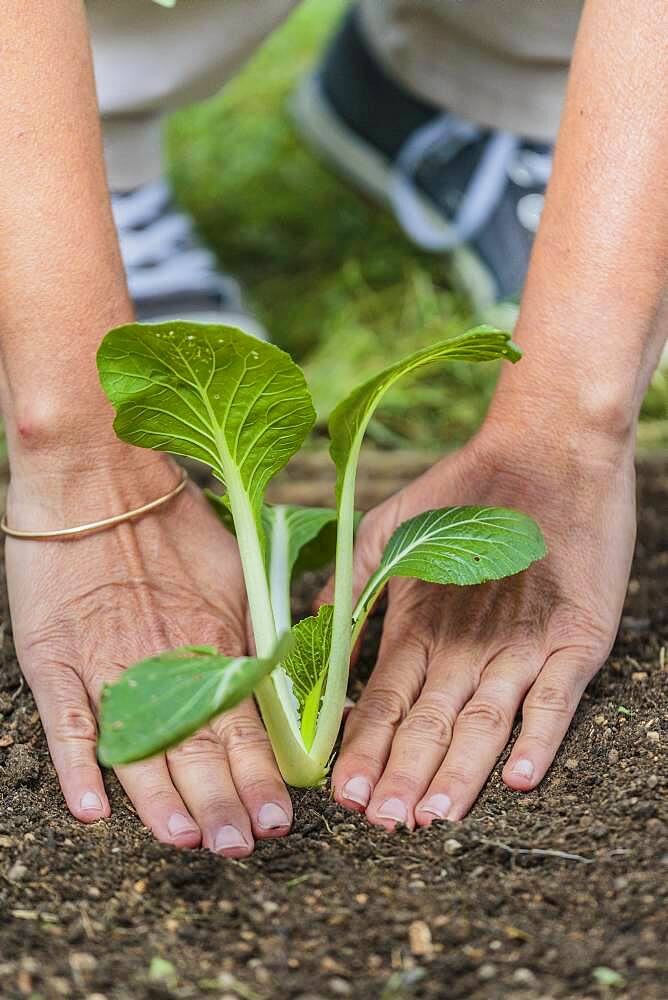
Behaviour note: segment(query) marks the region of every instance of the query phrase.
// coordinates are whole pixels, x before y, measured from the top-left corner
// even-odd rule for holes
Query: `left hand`
[[[389,604],[377,663],[363,694],[346,721],[343,743],[332,777],[336,799],[346,807],[365,810],[370,822],[391,828],[398,824],[426,826],[438,819],[460,820],[471,808],[510,737],[516,713],[522,708],[522,728],[502,773],[509,789],[529,792],[543,779],[564,737],[585,687],[603,664],[614,641],[626,591],[635,537],[633,444],[579,439],[554,428],[552,441],[502,430],[484,430],[465,448],[437,464],[423,476],[371,512],[362,523],[356,549],[356,584],[359,588],[377,566],[386,541],[399,523],[426,509],[463,504],[508,506],[532,515],[543,529],[549,551],[547,558],[515,577],[475,587],[445,587],[399,578],[389,584]]]

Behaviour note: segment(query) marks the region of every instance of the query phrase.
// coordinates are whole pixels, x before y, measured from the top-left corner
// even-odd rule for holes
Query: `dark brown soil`
[[[91,1000],[124,1000],[210,997],[247,1000],[340,998],[516,998],[522,1000],[613,997],[652,1000],[668,997],[666,973],[668,837],[665,821],[668,784],[664,742],[668,723],[668,553],[665,546],[668,505],[668,463],[656,461],[641,464],[639,542],[624,620],[611,660],[588,691],[559,757],[542,787],[525,797],[508,792],[496,771],[468,820],[416,833],[388,834],[341,810],[318,791],[295,793],[296,827],[286,840],[260,843],[254,856],[241,864],[203,852],[182,853],[156,844],[142,827],[113,779],[109,779],[114,814],[111,821],[84,828],[70,817],[63,806],[32,698],[20,681],[8,623],[4,628],[0,683],[0,997],[9,998],[87,997]],[[373,651],[367,648],[360,670],[368,670]]]

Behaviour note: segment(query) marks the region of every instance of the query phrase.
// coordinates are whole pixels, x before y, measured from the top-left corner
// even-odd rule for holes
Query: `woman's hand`
[[[34,694],[68,809],[83,823],[109,816],[110,808],[96,756],[96,709],[104,682],[113,681],[127,665],[165,649],[186,644],[210,644],[231,655],[246,653],[246,608],[241,568],[235,540],[223,529],[199,491],[193,485],[157,511],[110,530],[68,541],[40,542],[7,539],[6,564],[15,643],[22,670]],[[254,704],[250,701],[214,720],[211,725],[168,754],[116,770],[117,774],[141,818],[159,840],[183,847],[203,846],[236,858],[251,853],[255,838],[285,835],[291,824],[291,803]],[[170,461],[129,449],[127,464],[81,472],[62,463],[32,478],[29,462],[14,463],[23,471],[12,479],[8,501],[8,523],[28,529],[65,527],[128,509],[164,494],[178,481],[178,472]]]
[[[439,463],[418,480],[367,515],[361,526],[356,552],[358,588],[377,565],[387,539],[398,524],[424,509],[463,504],[505,505],[532,515],[542,527],[549,550],[547,558],[516,577],[472,588],[441,587],[403,578],[392,581],[378,662],[361,697],[347,719],[341,752],[333,771],[334,796],[345,806],[364,810],[371,822],[392,828],[398,823],[424,826],[439,818],[461,819],[472,806],[509,739],[517,711],[522,711],[522,728],[503,771],[503,780],[512,790],[529,791],[541,781],[559,748],[585,687],[605,661],[614,640],[626,590],[635,536],[633,447],[589,446],[582,457],[558,443],[530,444],[529,434],[514,442],[510,433],[494,436],[485,430],[471,445]]]

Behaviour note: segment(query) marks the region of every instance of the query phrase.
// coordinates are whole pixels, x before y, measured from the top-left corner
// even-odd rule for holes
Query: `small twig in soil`
[[[583,863],[589,864],[594,863],[594,859],[585,857],[581,855],[552,849],[526,848],[514,847],[499,841],[488,840],[484,838],[479,838],[478,842],[487,846],[495,847],[511,854],[540,856],[551,857]]]
[[[19,679],[19,684],[15,691],[10,696],[12,702],[14,702],[20,695],[24,689],[24,680],[22,674]]]
[[[307,874],[300,875],[286,881],[285,885],[289,888],[293,887],[306,881],[311,878],[311,873],[305,873]]]

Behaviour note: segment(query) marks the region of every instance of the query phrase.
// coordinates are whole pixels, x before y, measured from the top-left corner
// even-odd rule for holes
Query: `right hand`
[[[52,542],[6,539],[6,563],[14,639],[23,673],[34,694],[65,800],[72,815],[86,823],[109,816],[110,806],[96,758],[96,710],[104,682],[113,681],[127,665],[166,649],[188,644],[212,644],[226,654],[239,655],[247,651],[245,592],[236,542],[223,529],[199,491],[192,485],[164,506],[136,520],[90,536]],[[268,739],[252,699],[218,718],[179,747],[144,762],[118,768],[116,774],[145,825],[163,842],[183,847],[202,846],[234,858],[251,854],[255,838],[286,835],[292,820],[291,801],[278,770]],[[169,460],[128,449],[127,462],[85,473],[56,466],[33,477],[24,461],[9,485],[8,523],[25,529],[66,527],[137,506],[166,492],[177,482],[177,471]]]

